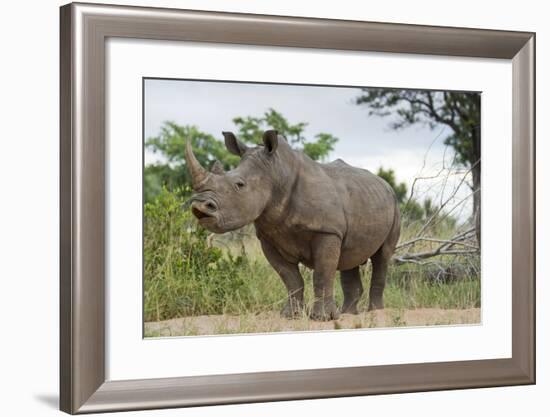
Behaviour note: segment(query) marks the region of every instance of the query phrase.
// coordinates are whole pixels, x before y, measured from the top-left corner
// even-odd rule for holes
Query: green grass
[[[144,242],[144,305],[145,321],[157,321],[190,316],[227,314],[250,315],[281,309],[286,301],[286,291],[281,280],[267,262],[253,233],[227,234],[212,239],[207,232],[200,228],[187,210],[181,208],[184,199],[176,194],[163,191],[155,203],[145,205]],[[410,264],[390,266],[385,293],[385,306],[399,310],[419,308],[445,308],[462,309],[480,306],[479,258],[462,259],[447,257],[439,260],[441,265],[435,267]],[[359,305],[360,309],[366,310],[370,277],[370,263],[362,268],[362,276],[365,293]],[[312,303],[312,275],[310,270],[301,268],[304,277],[306,305]],[[344,298],[337,278],[336,287],[336,301],[340,305]],[[395,317],[395,325],[400,325],[401,317]],[[414,233],[404,229],[403,236]],[[452,232],[445,229],[442,238]]]

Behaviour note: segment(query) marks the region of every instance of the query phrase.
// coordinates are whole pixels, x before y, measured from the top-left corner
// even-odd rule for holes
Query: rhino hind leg
[[[341,313],[358,314],[357,305],[362,295],[363,291],[359,267],[354,268],[349,270],[341,271],[341,284],[344,296],[344,300]]]
[[[385,286],[387,270],[390,256],[387,256],[382,246],[371,258],[372,266],[372,275],[369,293],[369,302],[368,311],[384,308],[383,293]]]
[[[369,303],[368,310],[384,309],[383,292],[385,287],[387,271],[389,263],[394,253],[400,234],[400,211],[396,208],[393,225],[388,236],[383,244],[373,256],[371,256],[372,270],[372,275],[369,293]]]
[[[368,311],[384,308],[383,293],[385,286],[388,266],[394,252],[396,243],[396,239],[392,239],[385,242],[379,250],[371,257],[372,267],[372,275],[369,293],[369,302]]]

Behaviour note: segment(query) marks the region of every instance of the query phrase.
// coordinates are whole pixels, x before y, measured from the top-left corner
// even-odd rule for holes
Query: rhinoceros
[[[314,302],[310,314],[311,319],[324,321],[339,318],[339,312],[357,314],[357,305],[363,292],[359,267],[372,259],[372,276],[369,294],[369,310],[383,308],[383,294],[388,266],[400,234],[400,213],[396,197],[390,185],[381,178],[367,170],[354,167],[340,160],[325,164],[316,162],[300,151],[292,149],[284,137],[274,130],[267,130],[263,135],[263,144],[249,147],[230,132],[222,132],[228,151],[240,157],[239,165],[226,173],[217,161],[210,171],[201,166],[194,154],[190,142],[186,143],[186,160],[192,181],[191,210],[201,226],[215,233],[225,233],[253,223],[265,257],[281,278],[288,292],[288,299],[281,313],[284,317],[293,318],[302,314],[304,306],[304,282],[299,270],[299,263],[313,269]],[[334,282],[337,269],[341,272],[341,284],[344,296],[343,306],[338,310],[334,298]]]

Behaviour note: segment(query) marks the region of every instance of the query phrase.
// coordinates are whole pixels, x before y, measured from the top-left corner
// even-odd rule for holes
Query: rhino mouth
[[[193,207],[192,210],[193,215],[199,220],[207,219],[210,218],[214,218],[214,216],[205,212],[204,212],[199,209],[195,207]]]

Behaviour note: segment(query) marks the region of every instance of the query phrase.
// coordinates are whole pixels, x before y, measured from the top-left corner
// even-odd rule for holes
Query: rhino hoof
[[[325,302],[319,301],[314,303],[312,313],[311,311],[310,317],[312,320],[319,321],[326,321],[335,320],[339,318],[339,314],[338,310],[334,301],[327,301]]]
[[[360,312],[358,312],[357,303],[354,303],[350,304],[344,304],[341,309],[341,313],[346,314],[352,314],[356,315]]]
[[[369,302],[368,311],[380,310],[384,309],[384,304],[382,300],[371,300],[373,301]]]
[[[294,300],[292,301],[287,301],[286,305],[284,307],[281,312],[281,316],[288,319],[293,319],[301,316],[303,307],[301,302]]]

